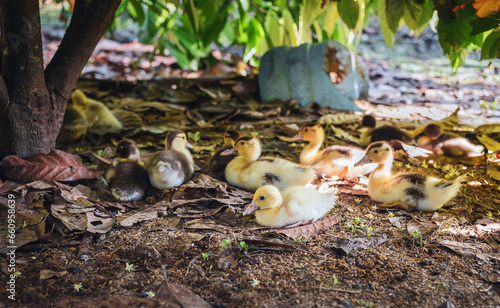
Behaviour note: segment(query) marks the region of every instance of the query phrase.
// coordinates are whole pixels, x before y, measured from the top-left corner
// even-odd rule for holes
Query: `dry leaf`
[[[151,220],[157,218],[160,214],[164,214],[167,210],[167,206],[153,206],[146,209],[139,211],[135,211],[124,214],[118,217],[118,224],[124,227],[130,227],[139,222]]]
[[[476,15],[481,18],[486,17],[489,15],[500,11],[500,2],[497,0],[475,0],[473,4],[473,7],[477,10]]]
[[[75,181],[81,179],[89,179],[94,178],[102,174],[102,171],[91,170],[84,166],[81,160],[78,156],[58,150],[54,150],[47,154],[36,154],[30,158],[25,160],[16,156],[9,156],[3,159],[0,163],[0,170],[7,179],[19,182],[30,182],[39,180],[62,181]]]
[[[417,232],[421,232],[419,233],[421,234],[423,239],[424,239],[429,236],[432,232],[434,230],[438,228],[438,226],[434,223],[429,222],[422,219],[416,216],[413,216],[411,221],[409,222],[407,226],[407,230],[410,235],[414,235],[416,231]]]
[[[218,264],[218,268],[223,270],[225,271],[231,268],[236,268],[238,264],[238,261],[240,253],[240,248],[235,246],[231,246],[233,247],[227,247],[222,250],[219,256]]]
[[[103,217],[99,216],[94,212],[86,212],[87,218],[87,231],[93,233],[106,233],[111,230],[116,221],[116,217]]]
[[[352,256],[356,255],[358,251],[369,249],[380,244],[384,243],[387,239],[387,235],[384,234],[378,237],[373,236],[369,238],[365,238],[345,239],[341,239],[337,240],[333,247],[339,249],[343,250],[346,254]]]
[[[65,276],[67,273],[67,271],[58,272],[50,270],[40,270],[39,277],[40,280],[43,280],[48,279],[53,277],[57,277],[59,278]]]
[[[493,139],[485,134],[479,134],[475,137],[490,151],[496,152],[500,152],[500,142],[497,141]]]
[[[313,223],[305,225],[302,225],[290,228],[284,228],[276,229],[273,231],[284,234],[292,238],[298,238],[302,236],[304,238],[310,238],[314,236],[340,222],[341,220],[340,213],[325,219],[319,220]]]
[[[155,298],[167,301],[169,303],[165,307],[191,307],[208,308],[213,307],[205,301],[201,297],[190,290],[179,285],[174,283],[167,283],[162,284],[162,285],[155,294]]]
[[[490,254],[484,253],[488,246],[489,245],[483,244],[467,243],[445,240],[441,240],[443,241],[438,241],[439,244],[444,246],[452,250],[461,255],[468,257],[476,257],[480,259],[488,262],[490,258],[499,261],[500,259],[500,255],[491,253]]]

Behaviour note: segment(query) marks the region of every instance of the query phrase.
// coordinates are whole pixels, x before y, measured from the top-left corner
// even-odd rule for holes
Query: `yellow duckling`
[[[309,183],[313,178],[315,174],[312,168],[299,165],[282,159],[270,157],[263,157],[259,158],[261,154],[261,146],[258,139],[251,137],[240,137],[235,143],[233,148],[225,151],[220,155],[226,155],[237,154],[238,156],[231,161],[227,166],[225,170],[226,179],[229,184],[253,191],[262,186],[270,184],[274,185],[282,190],[292,186],[303,186]]]
[[[388,125],[384,125],[376,128],[376,119],[371,115],[365,115],[362,120],[360,132],[362,132],[359,143],[364,146],[377,141],[384,141],[399,140],[405,143],[410,144],[414,142],[414,138],[404,131],[394,126]]]
[[[122,131],[124,128],[122,124],[114,114],[101,102],[87,98],[83,92],[79,90],[75,90],[71,96],[73,103],[73,108],[79,112],[89,125],[89,131],[101,134],[110,133],[114,133]]]
[[[432,151],[438,155],[443,155],[453,157],[464,157],[462,156],[471,157],[480,156],[484,154],[484,148],[479,145],[475,145],[465,138],[452,133],[445,133],[439,124],[431,123],[426,126],[422,135],[417,138],[417,145],[421,147]]]
[[[139,150],[134,142],[130,140],[123,140],[116,146],[116,152],[118,156],[118,163],[111,169],[107,171],[105,177],[114,198],[120,201],[126,201],[124,202],[141,200],[145,195],[150,186],[148,174],[140,162],[140,155]]]
[[[225,176],[225,169],[228,163],[234,159],[237,155],[226,155],[222,156],[221,153],[233,147],[236,140],[241,137],[241,133],[237,130],[230,129],[226,131],[224,135],[224,143],[223,147],[216,152],[211,158],[207,165],[209,175],[217,179],[222,181],[226,181]]]
[[[370,174],[368,185],[368,191],[371,198],[375,201],[385,203],[380,206],[387,207],[397,207],[408,210],[431,211],[437,210],[457,194],[462,182],[466,180],[466,175],[461,176],[452,181],[448,181],[418,173],[404,173],[395,175],[391,174],[391,170],[393,161],[393,151],[391,146],[385,142],[374,142],[366,149],[366,154],[356,165],[373,162],[378,164],[377,168]]]
[[[258,223],[262,225],[275,228],[290,225],[313,222],[319,219],[332,209],[337,198],[336,194],[323,194],[310,187],[291,187],[280,192],[274,185],[266,185],[256,190],[252,203],[245,209],[243,215],[247,215],[255,212],[255,216]]]
[[[165,142],[166,150],[155,153],[148,161],[146,165],[146,169],[148,172],[150,181],[152,186],[158,189],[167,189],[179,186],[189,180],[192,176],[194,172],[194,161],[188,148],[192,148],[192,145],[187,141],[185,133],[179,130],[174,130],[167,135]]]
[[[59,134],[57,138],[57,143],[59,144],[63,143],[64,144],[72,142],[78,139],[83,137],[87,132],[88,124],[79,112],[73,108],[67,106],[64,116],[62,125]]]
[[[300,155],[300,163],[303,165],[310,165],[314,167],[318,176],[326,175],[330,177],[335,175],[342,179],[346,178],[351,179],[375,170],[376,164],[367,164],[362,166],[354,167],[354,164],[364,156],[364,150],[355,147],[339,145],[332,146],[320,151],[321,146],[324,140],[325,134],[324,130],[320,124],[306,124],[301,129],[300,133],[292,138],[293,141],[302,140],[310,142],[302,151]]]

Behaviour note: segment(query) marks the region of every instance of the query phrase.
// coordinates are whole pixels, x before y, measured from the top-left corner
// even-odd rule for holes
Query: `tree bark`
[[[1,58],[0,95],[0,158],[13,154],[22,157],[28,157],[38,153],[47,153],[55,147],[55,142],[61,126],[64,112],[72,90],[81,72],[114,15],[122,0],[95,1],[77,0],[76,10],[58,50],[44,72],[40,23],[39,0],[0,0],[1,36],[0,44]]]

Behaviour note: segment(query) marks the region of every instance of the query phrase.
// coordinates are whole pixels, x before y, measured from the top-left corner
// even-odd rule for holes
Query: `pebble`
[[[345,300],[342,300],[340,303],[340,305],[344,306],[342,307],[346,307],[348,308],[352,307],[352,305],[349,301]]]
[[[422,265],[427,266],[432,265],[434,264],[434,260],[429,258],[425,258],[419,263]]]

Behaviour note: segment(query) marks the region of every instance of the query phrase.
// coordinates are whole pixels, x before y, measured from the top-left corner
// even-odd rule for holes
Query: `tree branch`
[[[76,1],[75,7],[79,12],[73,16],[59,47],[53,58],[45,70],[45,76],[47,88],[51,94],[59,96],[58,98],[52,98],[53,101],[58,101],[62,98],[67,101],[69,99],[70,93],[88,60],[111,20],[120,4],[122,0],[107,0],[105,1],[90,1],[81,12],[82,1]],[[77,3],[80,8],[76,8]]]

